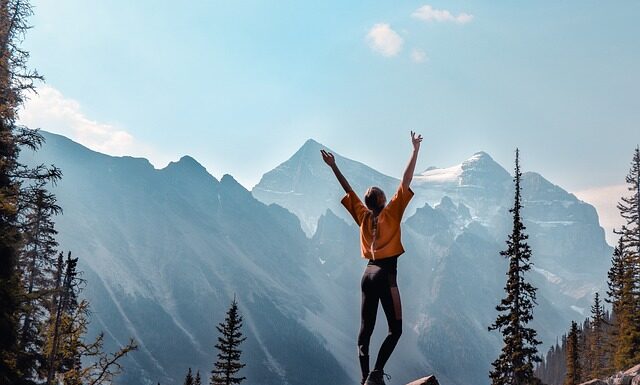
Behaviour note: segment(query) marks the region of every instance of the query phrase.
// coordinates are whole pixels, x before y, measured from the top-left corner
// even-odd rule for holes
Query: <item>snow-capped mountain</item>
[[[244,373],[252,384],[348,384],[357,382],[356,338],[359,326],[360,279],[365,261],[359,257],[358,230],[339,202],[344,193],[318,153],[324,146],[310,139],[289,159],[265,175],[250,193],[227,174],[218,181],[193,159],[187,156],[159,171],[143,159],[97,154],[59,135],[45,134],[48,143],[34,156],[26,152],[22,156],[32,163],[54,163],[64,171],[64,179],[54,190],[65,213],[57,219],[61,247],[80,257],[88,284],[86,292],[93,310],[92,334],[104,329],[111,347],[133,335],[140,342],[140,351],[132,355],[120,384],[179,384],[189,366],[206,375],[214,359],[215,328],[235,293],[245,318]],[[496,357],[500,344],[499,336],[486,330],[496,316],[494,308],[502,296],[507,263],[499,255],[510,227],[509,209],[513,192],[510,174],[486,153],[478,153],[459,165],[444,169],[432,168],[415,177],[412,187],[416,193],[406,214],[402,240],[407,251],[399,260],[399,284],[403,302],[404,334],[386,369],[398,384],[432,371],[444,382],[453,384],[488,383],[489,363]],[[544,341],[550,343],[565,330],[570,320],[583,318],[577,311],[588,308],[593,291],[602,287],[610,254],[593,208],[533,172],[523,175],[524,215],[534,254],[532,280],[540,288],[534,323]],[[372,185],[380,186],[390,195],[400,181],[337,154],[336,159],[357,193]],[[373,353],[387,331],[382,315],[371,345]]]

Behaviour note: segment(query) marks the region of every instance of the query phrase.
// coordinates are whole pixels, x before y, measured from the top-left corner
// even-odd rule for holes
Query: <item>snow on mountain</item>
[[[89,284],[86,291],[94,312],[91,333],[105,329],[109,348],[135,335],[142,349],[130,358],[121,384],[179,383],[187,367],[210,371],[216,334],[215,329],[235,292],[245,317],[247,377],[255,384],[346,384],[358,381],[355,341],[359,325],[360,279],[365,261],[359,256],[358,229],[339,202],[344,193],[318,152],[326,146],[309,139],[292,157],[264,175],[250,193],[229,174],[217,180],[192,158],[186,156],[158,171],[145,159],[108,156],[91,151],[60,136],[46,133],[47,144],[34,156],[24,152],[23,157],[32,163],[54,163],[63,169],[64,179],[54,190],[65,212],[57,221],[62,249],[79,256]],[[412,186],[416,194],[406,212],[402,234],[406,252],[399,260],[399,285],[403,301],[404,333],[387,369],[400,384],[431,370],[449,384],[489,383],[485,375],[501,344],[498,335],[485,331],[496,315],[494,309],[502,295],[507,262],[499,255],[512,225],[508,211],[514,193],[510,174],[483,151],[455,166],[428,170],[415,177]],[[552,343],[578,314],[573,309],[588,309],[593,291],[602,289],[610,252],[594,209],[537,173],[523,174],[523,215],[533,253],[532,281],[539,289],[534,325],[545,343]],[[380,186],[389,194],[400,182],[367,166],[336,154],[337,162],[357,193],[372,185]],[[372,341],[373,352],[386,334],[382,313]]]
[[[401,290],[413,294],[405,299],[405,319],[420,336],[404,342],[406,349],[412,347],[422,352],[428,364],[444,372],[456,361],[455,355],[475,358],[474,364],[461,364],[460,372],[471,373],[489,370],[487,352],[496,351],[498,341],[486,333],[486,327],[495,315],[494,308],[502,294],[502,282],[506,269],[505,261],[499,256],[511,227],[510,209],[513,197],[512,176],[486,152],[478,152],[460,164],[444,168],[430,168],[414,177],[412,184],[415,196],[406,211],[403,238],[407,252],[401,259],[401,278],[405,283]],[[535,325],[544,341],[551,344],[576,314],[571,308],[587,308],[595,291],[603,291],[611,248],[607,245],[594,208],[533,172],[525,172],[522,179],[523,197],[523,215],[533,250],[534,269],[530,278],[539,289]],[[308,141],[300,151],[282,164],[289,170],[300,170],[297,174],[281,173],[277,179],[269,171],[253,190],[254,197],[271,203],[274,197],[263,194],[262,190],[267,183],[271,190],[281,191],[294,180],[312,183],[306,189],[315,191],[307,195],[301,182],[297,185],[295,198],[281,196],[278,203],[300,217],[301,223],[329,210],[350,224],[352,220],[338,203],[343,194],[334,176],[328,172],[319,184],[315,179],[326,168],[316,151],[303,151]],[[378,184],[373,170],[367,167],[351,167],[352,162],[340,156],[337,161],[347,179],[364,187]],[[466,347],[459,347],[452,355],[443,355],[439,349],[450,349],[453,340]],[[450,378],[451,382],[464,383],[473,380],[462,374]],[[332,276],[333,264],[327,262],[316,267]],[[349,246],[334,242],[331,247],[340,255],[339,249]],[[356,252],[352,251],[339,258],[347,262]],[[411,365],[412,360],[403,355],[406,365]],[[322,199],[318,199],[317,189],[323,190]],[[312,226],[307,224],[305,232],[312,233]],[[305,179],[305,170],[315,178]],[[324,146],[312,141],[317,149]],[[420,291],[426,296],[415,296]]]
[[[349,181],[354,191],[362,193],[371,185],[380,186],[385,191],[395,191],[400,180],[385,175],[361,163],[345,158],[319,143],[309,138],[301,148],[286,161],[263,175],[260,181],[252,190],[252,194],[259,200],[267,204],[275,203],[288,209],[300,219],[302,228],[309,237],[313,235],[319,218],[329,209],[342,218],[347,220],[351,217],[345,213],[339,201],[334,197],[344,194],[340,186],[336,184],[333,172],[324,164],[319,150],[324,149],[333,153],[343,172],[350,176]],[[365,176],[364,180],[358,177]]]

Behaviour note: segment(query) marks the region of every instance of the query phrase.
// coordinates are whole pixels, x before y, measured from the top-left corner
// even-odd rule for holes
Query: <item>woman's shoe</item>
[[[385,380],[384,382],[384,377],[390,378],[390,376],[385,373],[381,370],[374,370],[369,373],[369,374],[366,380],[365,385],[386,385]]]

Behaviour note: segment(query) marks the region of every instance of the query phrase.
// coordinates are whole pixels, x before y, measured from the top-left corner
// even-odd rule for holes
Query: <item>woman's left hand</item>
[[[420,147],[420,143],[421,143],[423,139],[422,135],[418,134],[414,133],[416,132],[411,131],[411,136],[413,147],[415,151],[418,151]]]

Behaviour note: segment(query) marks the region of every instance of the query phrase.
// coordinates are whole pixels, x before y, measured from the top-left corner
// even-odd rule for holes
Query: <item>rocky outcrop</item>
[[[640,385],[640,364],[639,364],[623,372],[619,372],[612,376],[605,379],[595,379],[585,382],[579,385]]]
[[[431,376],[426,377],[413,381],[406,385],[439,385],[439,384],[435,376],[431,375]]]

